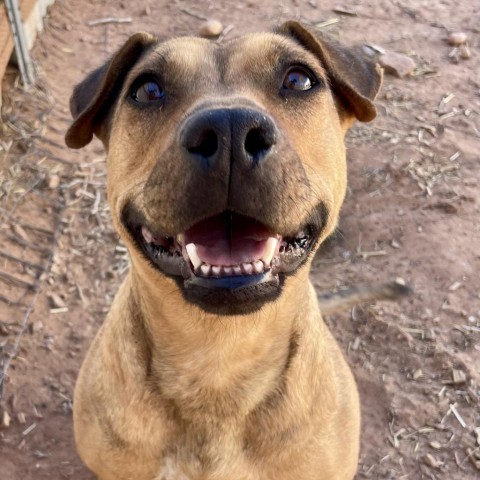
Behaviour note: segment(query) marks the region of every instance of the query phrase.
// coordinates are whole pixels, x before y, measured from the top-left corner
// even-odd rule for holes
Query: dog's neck
[[[178,289],[172,281],[162,279],[168,286],[155,284],[150,281],[151,277],[142,275],[134,269],[131,274],[131,291],[139,313],[135,320],[143,323],[151,353],[149,367],[153,383],[163,392],[167,392],[178,407],[188,416],[204,418],[207,411],[214,418],[246,415],[276,389],[292,359],[296,355],[303,311],[317,308],[316,299],[307,277],[308,272],[288,280],[280,299],[263,307],[260,312],[249,315],[234,317],[210,315],[182,301]],[[178,305],[185,305],[179,311]]]

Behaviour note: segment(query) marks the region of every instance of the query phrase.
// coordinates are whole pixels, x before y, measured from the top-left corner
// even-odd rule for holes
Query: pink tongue
[[[212,265],[220,265],[229,266],[252,262],[261,258],[265,248],[267,239],[276,234],[262,224],[243,216],[227,212],[205,220],[198,223],[185,232],[185,244],[194,243],[197,249],[197,253],[202,262]]]

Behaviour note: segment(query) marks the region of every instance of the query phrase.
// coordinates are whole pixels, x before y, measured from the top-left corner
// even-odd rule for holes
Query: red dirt
[[[86,350],[102,320],[129,262],[110,224],[106,201],[104,156],[98,140],[81,152],[67,150],[62,137],[69,124],[68,99],[73,86],[91,69],[102,63],[131,34],[142,29],[166,36],[196,34],[202,21],[191,14],[215,18],[234,27],[227,37],[268,28],[294,16],[314,23],[334,17],[341,20],[325,29],[349,45],[369,43],[410,55],[418,65],[415,76],[399,79],[387,75],[378,103],[379,117],[371,124],[358,124],[349,135],[349,189],[338,232],[315,259],[312,278],[319,290],[331,290],[366,282],[404,278],[415,293],[399,305],[382,303],[355,308],[352,312],[326,319],[344,350],[357,379],[362,398],[363,421],[362,448],[357,479],[479,479],[480,443],[473,430],[480,427],[480,292],[479,152],[480,146],[480,50],[479,11],[474,2],[443,1],[431,7],[428,1],[376,1],[374,5],[354,0],[350,5],[359,15],[347,16],[332,12],[338,2],[210,1],[137,2],[135,8],[114,0],[69,2],[57,0],[46,20],[46,27],[32,51],[42,75],[43,91],[24,92],[15,85],[15,73],[10,70],[5,81],[0,142],[0,251],[39,265],[35,268],[0,256],[0,271],[41,287],[32,314],[25,317],[26,309],[34,300],[36,291],[0,278],[0,295],[20,302],[8,304],[0,300],[0,360],[7,357],[26,317],[28,324],[6,376],[0,410],[13,417],[9,428],[0,429],[0,476],[2,480],[92,479],[75,453],[72,436],[71,401],[76,375]],[[448,31],[466,31],[473,58],[456,62],[448,56],[452,49],[445,41]],[[87,21],[110,16],[132,17],[133,23],[87,26]]]

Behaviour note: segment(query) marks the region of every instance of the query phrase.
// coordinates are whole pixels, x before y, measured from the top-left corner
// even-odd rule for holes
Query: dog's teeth
[[[278,239],[274,237],[269,237],[266,243],[265,249],[261,258],[261,259],[266,266],[269,266],[275,254],[277,247],[278,243]]]
[[[235,275],[241,275],[242,273],[242,269],[240,265],[237,265],[233,267],[233,271]]]
[[[219,276],[221,272],[222,268],[221,266],[212,266],[212,274],[215,276]]]
[[[144,240],[148,243],[152,243],[154,238],[150,231],[145,227],[143,225],[141,230]]]
[[[252,274],[253,270],[253,265],[250,263],[244,263],[242,266],[243,270],[245,274]]]
[[[228,275],[232,275],[233,271],[233,268],[229,266],[225,266],[224,268],[223,266],[223,273],[228,276]]]
[[[207,264],[202,264],[200,268],[200,271],[203,276],[209,276],[209,275],[211,271],[211,266]]]
[[[176,238],[177,242],[181,245],[184,245],[185,243],[185,238],[184,234],[178,234]]]
[[[256,273],[262,273],[264,270],[264,264],[262,261],[258,260],[254,262],[253,263],[253,268]]]
[[[189,258],[192,264],[193,264],[194,270],[197,270],[203,263],[198,256],[196,247],[194,243],[191,243],[185,246]]]

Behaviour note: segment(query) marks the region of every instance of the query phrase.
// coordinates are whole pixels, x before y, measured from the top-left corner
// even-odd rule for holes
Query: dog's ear
[[[81,83],[76,86],[70,100],[70,109],[74,120],[65,137],[66,144],[71,148],[80,148],[88,144],[92,140],[94,132],[103,142],[109,129],[105,124],[109,113],[122,88],[127,73],[149,47],[156,43],[155,38],[148,33],[137,33],[131,37],[109,61],[89,74]]]
[[[353,50],[339,44],[331,38],[314,28],[308,28],[295,21],[289,21],[278,27],[277,32],[292,37],[304,47],[318,57],[326,70],[332,90],[342,101],[345,106],[358,120],[366,122],[376,117],[376,110],[373,102],[380,88],[382,81],[382,71],[380,67],[361,56]]]

